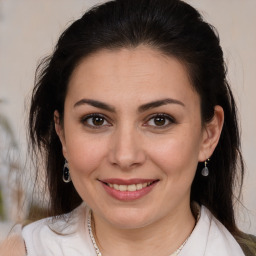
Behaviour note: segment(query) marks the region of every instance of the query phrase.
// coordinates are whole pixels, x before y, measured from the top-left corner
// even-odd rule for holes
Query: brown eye
[[[87,116],[84,118],[82,118],[81,122],[85,125],[92,128],[99,128],[107,126],[111,126],[111,124],[107,121],[105,117],[99,114],[92,114],[88,116]]]
[[[105,118],[99,117],[93,117],[92,120],[93,125],[98,126],[99,126],[103,125],[105,120],[103,119]]]
[[[174,123],[175,123],[174,119],[170,116],[166,114],[157,114],[153,116],[147,121],[146,126],[150,126],[154,128],[165,128]]]
[[[164,117],[155,117],[154,120],[155,125],[158,126],[162,126],[166,124],[166,118]]]

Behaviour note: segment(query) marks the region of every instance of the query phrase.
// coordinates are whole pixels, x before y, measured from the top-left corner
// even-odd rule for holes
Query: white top
[[[59,219],[49,218],[35,222],[23,228],[22,233],[23,238],[26,244],[28,256],[96,256],[96,254],[88,232],[87,221],[89,210],[84,204],[82,204],[72,212]],[[239,245],[229,232],[210,212],[206,207],[202,206],[200,218],[194,230],[179,255],[180,256],[245,256]]]

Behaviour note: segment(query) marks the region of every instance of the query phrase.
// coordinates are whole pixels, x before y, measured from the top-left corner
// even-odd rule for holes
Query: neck
[[[195,218],[194,218],[189,205],[185,209],[181,206],[181,210],[177,210],[154,223],[141,228],[131,229],[121,229],[110,224],[100,217],[94,214],[94,219],[95,223],[94,230],[94,235],[98,246],[103,255],[106,256],[110,255],[112,256],[121,255],[126,256],[131,255],[135,256],[140,255],[169,255],[176,251],[190,235],[195,225]]]

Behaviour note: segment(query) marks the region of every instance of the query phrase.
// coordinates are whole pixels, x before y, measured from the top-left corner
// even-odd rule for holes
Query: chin
[[[136,229],[144,227],[152,223],[153,222],[151,213],[150,215],[137,209],[132,209],[128,208],[130,209],[123,209],[113,212],[110,213],[110,216],[105,216],[105,217],[109,223],[117,228],[122,229]]]

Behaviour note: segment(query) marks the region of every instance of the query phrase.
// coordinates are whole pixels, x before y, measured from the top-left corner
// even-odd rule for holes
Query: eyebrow
[[[148,110],[154,108],[169,104],[177,104],[183,106],[185,106],[185,104],[179,100],[168,98],[165,99],[159,100],[147,103],[142,105],[138,108],[138,112],[143,112]],[[90,105],[94,107],[109,111],[110,112],[115,112],[115,108],[112,106],[103,102],[95,100],[89,99],[82,99],[80,100],[74,104],[74,107],[77,107],[86,104]]]
[[[169,98],[167,98],[165,99],[159,100],[148,103],[142,105],[138,108],[138,112],[143,112],[150,109],[158,107],[169,104],[177,104],[182,106],[185,107],[185,104],[182,102],[178,100]]]
[[[80,100],[74,104],[74,107],[76,107],[86,104],[90,105],[94,107],[106,110],[110,112],[115,112],[115,108],[114,107],[100,101],[89,99],[82,99]]]

